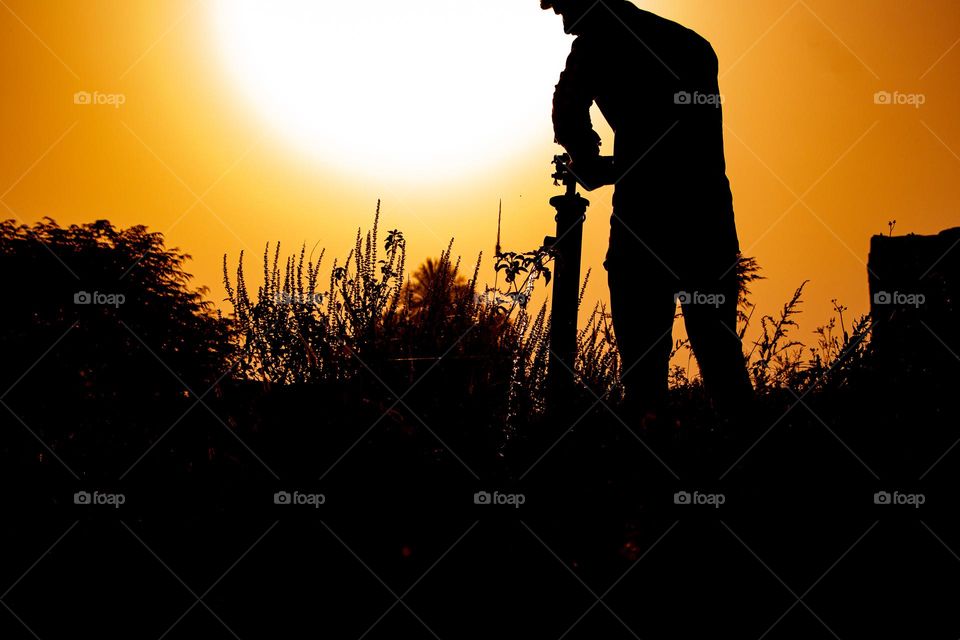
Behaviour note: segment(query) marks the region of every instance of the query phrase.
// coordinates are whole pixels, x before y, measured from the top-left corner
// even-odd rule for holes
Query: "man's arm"
[[[608,179],[601,177],[603,164],[600,160],[600,137],[593,128],[590,116],[590,110],[595,98],[593,71],[589,66],[581,39],[577,38],[574,42],[565,67],[556,86],[553,101],[553,122],[556,142],[565,148],[572,160],[570,168],[571,172],[584,187],[591,190],[608,183]]]
[[[556,142],[564,147],[574,161],[588,160],[599,155],[600,136],[593,129],[589,110],[595,98],[591,85],[590,71],[586,68],[585,54],[579,37],[574,42],[565,67],[556,86],[553,99],[553,122]]]

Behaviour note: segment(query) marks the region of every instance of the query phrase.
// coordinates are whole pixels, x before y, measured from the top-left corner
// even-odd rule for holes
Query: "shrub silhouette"
[[[370,364],[414,358],[437,358],[452,348],[458,357],[495,339],[490,330],[500,324],[489,317],[493,310],[475,294],[479,260],[473,277],[467,282],[459,272],[459,264],[451,261],[452,242],[436,261],[429,260],[418,272],[416,280],[405,284],[406,243],[401,231],[391,230],[379,249],[379,206],[371,231],[365,234],[358,231],[356,243],[344,262],[333,261],[326,291],[319,291],[319,272],[323,251],[315,263],[302,247],[298,257],[290,256],[281,265],[279,244],[270,261],[269,246],[264,254],[264,282],[251,297],[240,254],[235,279],[231,279],[226,254],[224,258],[224,284],[234,312],[238,369],[245,377],[269,384],[284,384],[347,380],[362,373]]]
[[[503,426],[512,411],[509,392],[515,356],[522,350],[522,335],[492,301],[476,292],[482,255],[469,278],[462,275],[459,261],[452,258],[452,241],[437,258],[426,262],[408,281],[405,276],[406,242],[400,231],[392,230],[380,237],[379,205],[370,232],[358,232],[354,246],[344,261],[333,261],[324,291],[320,292],[320,255],[315,262],[302,247],[298,255],[281,259],[279,246],[264,253],[264,283],[251,295],[241,258],[233,278],[224,255],[224,283],[233,309],[236,371],[245,379],[262,383],[267,389],[277,385],[336,385],[353,389],[366,402],[383,403],[384,411],[404,399],[394,410],[406,411],[406,423],[425,423],[433,430],[451,430],[450,438],[472,438],[470,448],[490,451],[503,436]]]
[[[50,218],[29,226],[6,220],[0,227],[0,267],[7,275],[7,294],[15,303],[5,307],[0,343],[6,360],[2,375],[5,389],[13,387],[5,401],[11,410],[3,416],[8,437],[5,455],[27,456],[30,464],[57,466],[51,455],[60,456],[70,467],[107,470],[128,467],[158,433],[157,425],[165,420],[168,427],[198,395],[207,393],[225,371],[229,349],[227,325],[203,299],[204,289],[192,290],[183,266],[189,255],[165,247],[162,234],[149,232],[142,225],[119,230],[106,220],[63,228]],[[166,444],[176,446],[177,438],[188,434],[175,434]]]

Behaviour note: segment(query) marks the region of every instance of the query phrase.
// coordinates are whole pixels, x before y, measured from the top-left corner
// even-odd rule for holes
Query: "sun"
[[[233,81],[270,126],[305,153],[326,166],[380,179],[436,181],[463,178],[499,163],[505,163],[529,146],[551,141],[550,102],[553,88],[570,45],[555,15],[540,10],[538,0],[422,0],[280,1],[222,0],[211,7],[216,37]]]

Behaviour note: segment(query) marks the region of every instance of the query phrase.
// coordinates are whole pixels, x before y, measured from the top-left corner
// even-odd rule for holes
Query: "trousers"
[[[637,224],[628,225],[615,209],[611,222],[610,244],[604,263],[610,292],[612,320],[621,361],[621,380],[625,388],[627,404],[655,411],[663,405],[667,395],[671,352],[673,348],[672,330],[679,302],[690,343],[705,387],[719,412],[736,415],[752,402],[753,390],[737,329],[737,315],[739,288],[736,265],[739,255],[736,234],[698,234],[695,224],[686,230],[637,229]]]

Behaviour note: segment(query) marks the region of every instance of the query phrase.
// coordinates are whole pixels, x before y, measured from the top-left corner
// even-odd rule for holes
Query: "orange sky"
[[[369,223],[377,199],[382,197],[384,225],[405,230],[413,265],[457,238],[456,249],[471,266],[480,250],[492,254],[498,199],[503,198],[505,249],[532,250],[553,227],[548,161],[556,150],[550,139],[548,94],[543,99],[542,143],[521,143],[467,175],[437,186],[400,184],[386,176],[348,174],[335,162],[306,157],[268,127],[229,78],[213,37],[209,5],[190,1],[82,0],[44,1],[0,0],[0,69],[4,88],[0,119],[4,151],[0,159],[0,214],[30,222],[47,215],[66,225],[105,217],[119,225],[146,224],[195,257],[189,268],[219,301],[223,296],[220,266],[223,252],[235,257],[243,247],[256,259],[266,241],[282,240],[288,248],[320,241],[330,256],[346,254],[357,226]],[[809,279],[800,338],[812,342],[811,331],[829,317],[832,297],[861,314],[868,309],[865,263],[870,235],[886,231],[888,220],[897,219],[896,232],[932,233],[958,224],[960,167],[960,4],[953,0],[847,0],[841,3],[824,0],[659,0],[637,4],[685,24],[710,39],[719,55],[725,107],[727,157],[742,248],[760,261],[767,279],[754,288],[760,313],[774,313],[801,281]],[[607,297],[602,261],[607,237],[611,191],[592,192],[585,237],[584,265],[595,270],[588,301]],[[121,107],[74,105],[73,94],[79,90],[124,94]],[[874,105],[877,90],[925,95],[923,107]],[[546,72],[553,83],[564,62],[561,55]],[[544,11],[545,26],[560,30],[559,18]],[[612,134],[600,127],[608,149]]]

